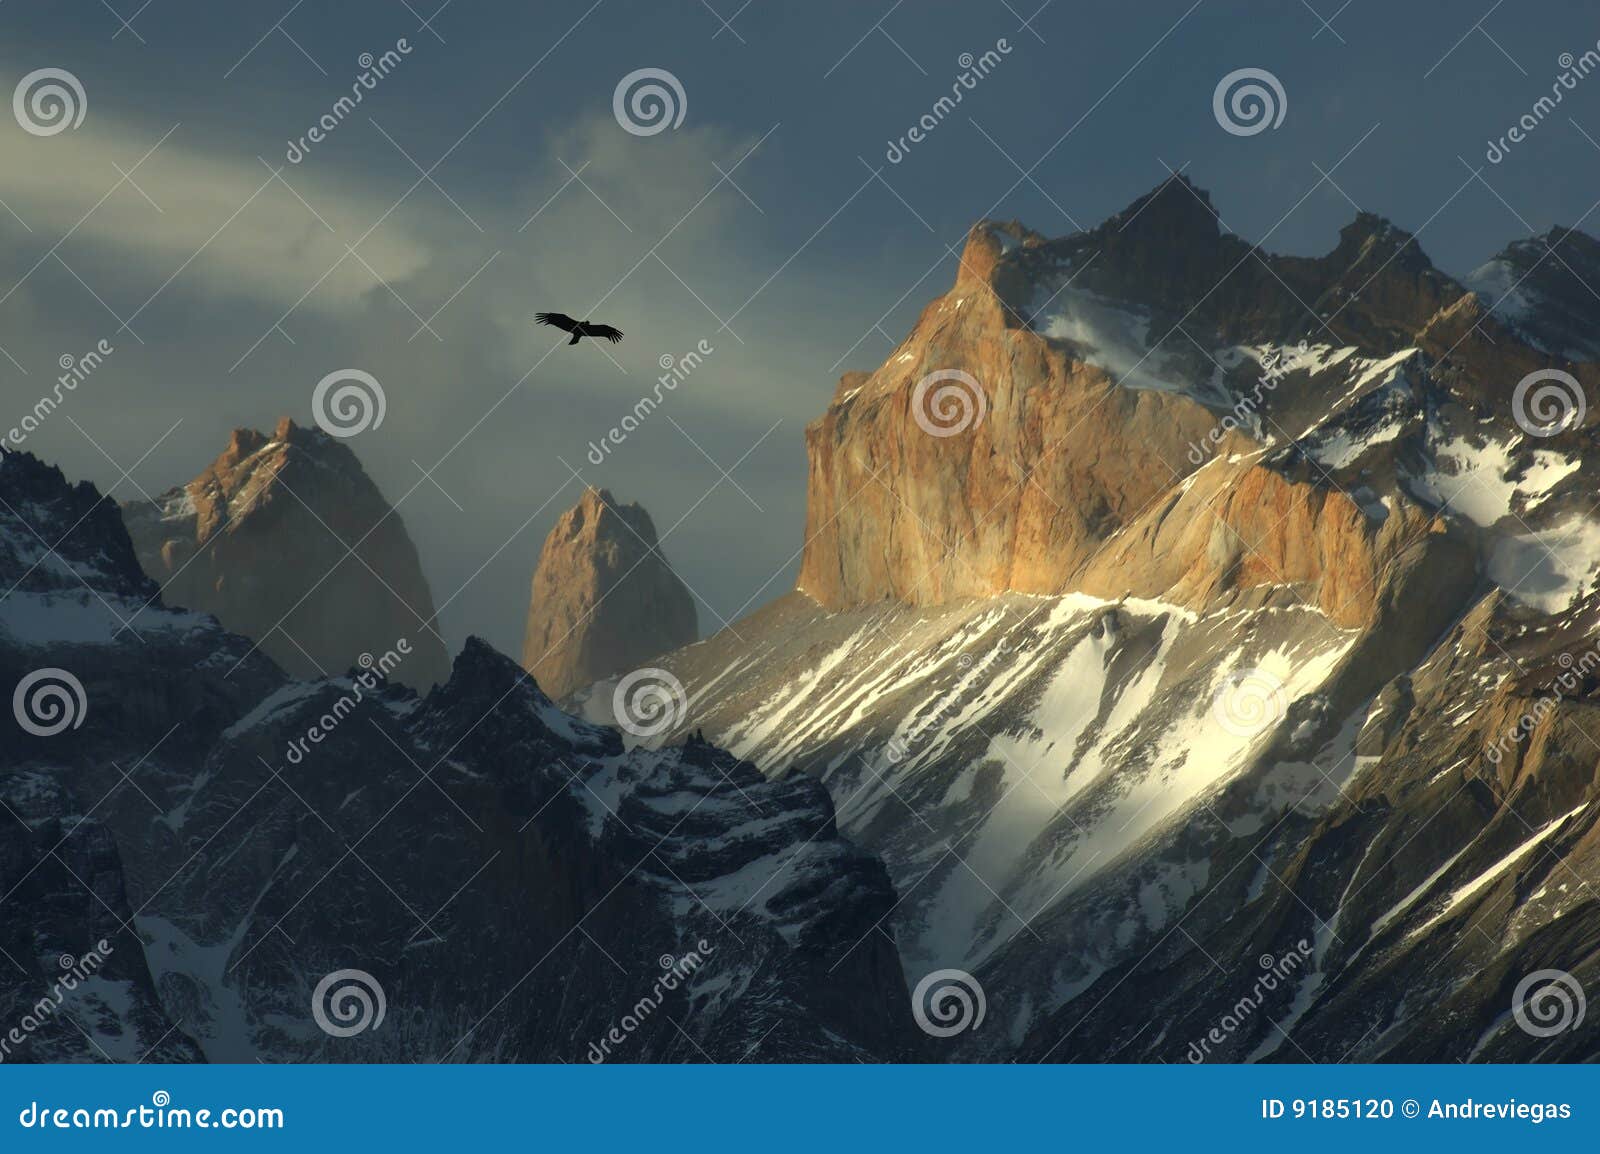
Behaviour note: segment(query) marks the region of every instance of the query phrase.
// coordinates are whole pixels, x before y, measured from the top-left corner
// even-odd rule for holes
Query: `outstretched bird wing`
[[[614,343],[618,343],[624,335],[621,330],[609,325],[599,324],[585,324],[580,327],[584,335],[606,339]]]
[[[537,324],[553,326],[570,333],[575,331],[580,327],[580,323],[569,316],[560,313],[540,312],[534,317]]]

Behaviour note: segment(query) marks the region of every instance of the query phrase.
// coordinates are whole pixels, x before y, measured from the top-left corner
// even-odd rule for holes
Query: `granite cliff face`
[[[400,518],[366,474],[349,446],[319,430],[301,428],[284,418],[270,436],[248,429],[236,430],[227,449],[193,481],[157,496],[155,504],[140,500],[123,505],[123,515],[143,569],[162,586],[164,602],[211,613],[228,629],[251,638],[286,671],[306,677],[336,674],[394,648],[398,639],[406,638],[412,651],[394,677],[423,690],[448,677],[449,659],[435,623],[433,601],[415,549]]]
[[[558,520],[544,542],[533,580],[521,662],[548,694],[558,699],[609,675],[627,673],[661,653],[692,643],[699,635],[694,599],[660,551],[653,522],[640,504],[619,504],[607,490],[590,489]]]
[[[1093,231],[1050,242],[1016,225],[980,224],[971,231],[954,287],[926,308],[913,330],[876,373],[845,376],[826,414],[806,431],[810,466],[806,545],[798,586],[828,608],[859,606],[885,597],[923,606],[1002,592],[1161,596],[1197,609],[1233,604],[1265,586],[1291,582],[1342,625],[1372,620],[1390,570],[1448,564],[1447,527],[1408,501],[1389,520],[1369,517],[1343,491],[1254,455],[1191,453],[1217,425],[1219,404],[1249,386],[1270,346],[1307,342],[1354,350],[1337,369],[1309,356],[1283,380],[1263,414],[1292,437],[1316,415],[1287,411],[1298,394],[1327,405],[1392,373],[1384,359],[1464,290],[1435,271],[1399,231],[1367,216],[1345,229],[1339,248],[1320,260],[1271,257],[1222,232],[1204,193],[1175,178]],[[1221,528],[1195,511],[1215,505]]]

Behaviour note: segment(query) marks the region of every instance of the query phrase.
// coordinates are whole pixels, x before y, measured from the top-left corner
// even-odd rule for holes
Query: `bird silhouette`
[[[535,320],[537,324],[552,326],[572,334],[569,345],[576,345],[585,336],[607,339],[613,343],[619,343],[624,334],[618,329],[609,325],[591,323],[587,321],[580,322],[569,316],[559,313],[541,312],[536,314]]]

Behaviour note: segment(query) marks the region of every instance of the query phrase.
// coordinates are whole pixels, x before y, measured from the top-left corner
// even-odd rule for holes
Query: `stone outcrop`
[[[660,552],[655,528],[647,512],[637,503],[619,504],[607,490],[590,489],[561,517],[545,539],[533,581],[521,662],[548,694],[559,699],[608,675],[628,672],[660,653],[693,643],[699,634],[694,598]]]
[[[249,638],[294,676],[336,675],[379,658],[405,638],[411,651],[393,671],[394,679],[424,690],[449,676],[448,652],[437,628],[432,598],[416,550],[400,518],[343,441],[283,419],[270,436],[251,429],[236,429],[226,450],[193,481],[158,496],[155,505],[141,500],[123,505],[123,517],[144,571],[162,586],[164,602],[213,614],[226,628]]]

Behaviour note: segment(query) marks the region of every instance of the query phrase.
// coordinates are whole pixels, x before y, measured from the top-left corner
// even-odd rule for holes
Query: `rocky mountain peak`
[[[1370,212],[1361,212],[1340,230],[1340,243],[1326,260],[1336,266],[1352,266],[1362,261],[1375,260],[1374,268],[1391,261],[1407,271],[1429,270],[1435,267],[1412,235],[1381,216]]]
[[[1465,283],[1496,316],[1541,352],[1573,361],[1600,361],[1600,336],[1596,336],[1592,321],[1596,303],[1592,285],[1600,281],[1600,241],[1569,227],[1556,226],[1545,233],[1515,241],[1466,276]]]
[[[1128,235],[1148,242],[1159,241],[1214,240],[1222,231],[1209,192],[1200,188],[1182,174],[1173,174],[1092,231],[1107,239],[1114,234]]]
[[[1003,258],[1019,248],[1034,247],[1044,242],[1046,238],[1014,220],[1006,222],[982,220],[973,225],[968,234],[956,273],[958,290],[964,288],[993,287]]]
[[[659,653],[694,642],[699,632],[693,597],[662,554],[652,519],[639,503],[620,504],[607,490],[588,488],[573,507],[560,517],[546,538],[533,579],[523,651],[523,665],[552,697],[559,698],[609,675],[629,671]]]
[[[251,638],[288,672],[302,677],[336,673],[391,649],[404,638],[412,651],[393,675],[400,681],[423,689],[444,678],[449,668],[445,646],[436,629],[432,598],[415,548],[400,517],[366,473],[352,449],[342,441],[284,418],[269,436],[256,429],[235,429],[222,453],[193,480],[159,495],[153,502],[135,501],[123,505],[123,518],[144,571],[162,585],[166,602],[214,614],[227,628]]]
[[[12,593],[49,593],[81,591],[83,579],[91,579],[97,588],[144,602],[157,596],[157,587],[144,575],[128,543],[114,503],[108,502],[90,482],[67,483],[58,467],[46,464],[28,452],[0,452],[0,526],[13,530],[0,534],[0,564],[18,573]],[[62,521],[77,527],[69,540],[51,540],[45,526]]]
[[[282,417],[270,435],[253,428],[237,428],[232,431],[228,446],[191,485],[198,484],[210,476],[225,488],[237,491],[248,483],[251,475],[260,472],[272,475],[291,467],[330,467],[370,484],[358,458],[347,443],[318,429],[299,426],[291,418]]]
[[[1496,396],[1534,366],[1536,351],[1521,341],[1502,341],[1491,365],[1473,343],[1468,289],[1436,269],[1411,234],[1373,213],[1358,214],[1331,253],[1313,258],[1270,254],[1221,228],[1206,192],[1173,176],[1097,228],[1043,241],[1018,224],[975,227],[954,287],[925,308],[912,331],[874,373],[845,377],[827,413],[807,430],[812,496],[798,588],[832,611],[889,599],[920,607],[1004,592],[1153,597],[1208,611],[1291,589],[1344,628],[1370,624],[1391,598],[1385,586],[1413,566],[1421,574],[1461,561],[1459,533],[1434,515],[1460,484],[1434,484],[1460,468],[1446,419],[1480,439]],[[1578,340],[1595,304],[1572,295],[1568,345]]]

